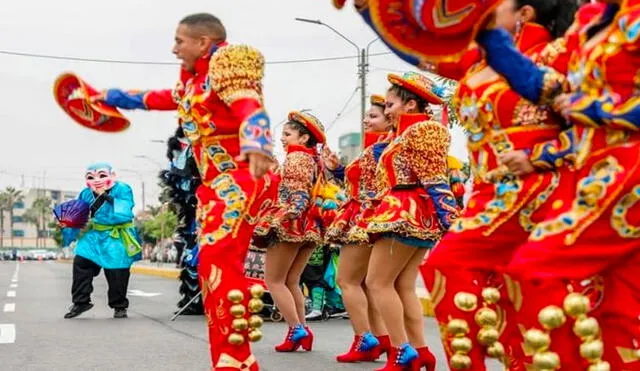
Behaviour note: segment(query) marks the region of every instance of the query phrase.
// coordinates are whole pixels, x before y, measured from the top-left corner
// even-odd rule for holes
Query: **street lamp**
[[[366,77],[368,70],[369,49],[372,44],[380,38],[377,38],[368,43],[365,50],[364,48],[360,48],[357,44],[331,26],[319,20],[315,20],[296,17],[295,20],[301,22],[324,26],[328,28],[350,44],[356,48],[358,57],[358,74],[360,82],[359,87],[361,94],[361,122],[364,121],[366,102]],[[364,127],[360,124],[360,132],[363,143],[364,136]]]
[[[130,169],[120,169],[120,171],[125,172],[132,173],[136,175],[140,178],[142,191],[142,206],[144,212],[146,210],[145,191],[145,185],[144,178],[140,172],[136,170]]]

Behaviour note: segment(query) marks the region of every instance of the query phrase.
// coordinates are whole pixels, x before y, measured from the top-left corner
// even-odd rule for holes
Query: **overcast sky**
[[[85,129],[71,121],[55,103],[52,93],[53,82],[60,73],[67,71],[76,73],[98,89],[113,87],[144,89],[173,87],[178,75],[178,65],[144,65],[86,62],[46,59],[1,54],[5,51],[87,58],[133,61],[175,62],[171,51],[175,26],[184,15],[197,12],[209,12],[220,17],[227,28],[229,42],[251,44],[263,52],[268,62],[332,57],[355,56],[355,48],[325,27],[293,21],[295,17],[319,19],[332,26],[363,47],[375,37],[352,8],[336,11],[328,0],[122,0],[98,1],[74,0],[24,0],[0,2],[0,120],[2,144],[0,148],[0,187],[22,185],[22,174],[25,188],[41,185],[51,188],[74,190],[83,187],[83,172],[86,165],[96,161],[109,161],[118,170],[121,179],[132,184],[136,191],[137,203],[141,204],[141,177],[146,182],[146,204],[157,203],[156,173],[166,162],[165,145],[151,142],[166,139],[176,129],[175,113],[125,112],[133,124],[125,133],[102,134]],[[266,69],[265,88],[266,107],[275,126],[290,110],[308,108],[329,127],[357,86],[357,60],[352,59],[307,63],[269,64]],[[411,69],[408,65],[393,56],[371,56],[367,93],[383,93],[387,87],[386,74]],[[339,136],[360,129],[360,101],[358,93],[328,132],[329,143],[336,149]],[[450,152],[457,156],[467,156],[461,130],[453,130],[454,143]],[[373,54],[389,52],[381,42],[375,42],[370,49]],[[135,158],[140,155],[149,156],[153,161]]]

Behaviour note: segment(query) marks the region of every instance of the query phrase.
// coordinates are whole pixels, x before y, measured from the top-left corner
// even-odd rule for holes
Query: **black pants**
[[[92,261],[80,256],[75,256],[73,266],[72,300],[74,304],[86,304],[91,302],[91,294],[93,290],[93,278],[100,274],[101,267]],[[128,308],[129,302],[126,296],[130,274],[130,270],[127,268],[123,269],[103,269],[108,283],[108,306],[114,309]]]

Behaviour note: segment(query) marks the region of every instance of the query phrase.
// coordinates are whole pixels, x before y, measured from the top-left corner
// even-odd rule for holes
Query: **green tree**
[[[172,236],[177,224],[177,215],[168,210],[164,210],[154,217],[148,220],[142,221],[142,227],[143,241],[147,236],[146,240],[154,243],[168,237]]]
[[[11,204],[10,206],[8,195],[4,192],[0,192],[0,248],[4,247],[4,230],[5,212],[8,212],[11,208]]]
[[[18,190],[12,187],[7,187],[4,193],[7,199],[7,204],[10,205],[9,210],[9,216],[10,220],[9,221],[10,225],[11,237],[11,242],[12,248],[14,245],[13,229],[14,223],[13,219],[14,215],[14,209],[16,204],[24,201],[24,196],[21,190]]]
[[[39,247],[46,244],[46,239],[48,236],[47,228],[49,224],[49,217],[52,211],[52,200],[47,197],[38,197],[33,203],[31,207],[27,210],[23,216],[24,220],[36,226],[37,230],[36,246]],[[43,240],[45,244],[42,244]]]
[[[55,242],[57,247],[64,247],[63,244],[62,230],[56,221],[52,221],[48,224],[48,228],[54,231],[52,238],[53,238]]]
[[[35,226],[38,231],[41,229],[41,220],[40,218],[37,210],[33,208],[30,208],[24,212],[23,217],[24,222],[29,223]],[[39,247],[39,233],[36,239],[36,247]]]

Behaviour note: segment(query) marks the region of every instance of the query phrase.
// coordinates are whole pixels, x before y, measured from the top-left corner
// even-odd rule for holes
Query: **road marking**
[[[12,290],[8,290],[10,291],[7,291],[7,297],[16,297],[16,291]]]
[[[152,297],[162,295],[161,293],[149,293],[139,290],[131,289],[133,290],[128,290],[128,295],[132,296],[145,297]]]
[[[12,283],[11,285],[10,283],[10,288],[17,288],[18,287],[17,283]]]
[[[14,343],[16,338],[16,334],[15,325],[13,324],[0,324],[0,344],[9,344]]]
[[[15,312],[15,303],[6,303],[4,306],[4,312]]]

